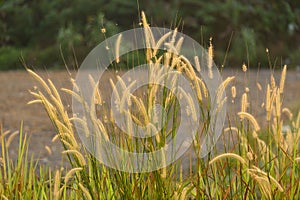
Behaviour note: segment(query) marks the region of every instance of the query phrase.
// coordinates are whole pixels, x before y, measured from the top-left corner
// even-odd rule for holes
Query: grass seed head
[[[291,111],[289,111],[291,110],[287,108],[283,108],[282,110],[282,114],[283,112],[288,118],[290,121],[293,117],[293,115]]]
[[[262,92],[262,87],[260,83],[258,82],[257,81],[256,85],[260,92],[261,90]]]
[[[236,97],[236,87],[234,86],[232,86],[231,89],[232,98],[235,99]]]
[[[67,184],[71,177],[77,172],[81,171],[83,168],[74,168],[70,170],[66,175],[64,179],[64,184]]]
[[[284,89],[285,81],[286,77],[287,65],[284,65],[284,67],[282,71],[280,82],[279,89],[280,87],[280,94],[282,94]]]
[[[251,122],[253,126],[255,131],[259,131],[260,129],[260,127],[253,115],[250,114],[246,112],[239,112],[238,114],[241,119],[245,119],[245,118],[247,119]]]
[[[219,160],[223,158],[232,158],[238,160],[241,164],[245,164],[247,163],[245,159],[242,157],[236,154],[232,153],[226,153],[222,154],[218,156],[217,156],[210,161],[209,164],[210,165]]]
[[[209,42],[208,55],[207,61],[208,73],[208,77],[211,79],[213,79],[213,74],[212,70],[213,64],[213,55],[214,57],[213,48],[212,41],[212,37],[211,37]]]
[[[243,72],[246,72],[247,71],[247,67],[245,63],[243,63],[242,68]]]
[[[246,112],[247,111],[248,103],[248,97],[247,93],[245,93],[242,95],[241,106],[241,112]]]

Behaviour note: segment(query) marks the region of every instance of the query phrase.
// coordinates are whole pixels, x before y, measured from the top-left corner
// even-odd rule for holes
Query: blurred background
[[[107,37],[119,32],[140,26],[140,11],[145,11],[151,26],[157,26],[170,28],[179,27],[180,31],[192,37],[207,48],[210,36],[212,37],[215,51],[215,61],[218,66],[233,67],[240,67],[243,62],[248,63],[252,68],[269,66],[266,48],[268,48],[272,62],[278,65],[287,64],[292,68],[300,64],[300,1],[260,0],[213,0],[209,1],[189,0],[153,0],[149,1],[127,0],[50,0],[5,0],[0,2],[0,70],[23,69],[20,59],[21,55],[25,59],[26,63],[35,68],[59,69],[64,68],[62,54],[63,54],[67,64],[71,66],[76,66],[76,60],[79,65],[90,50]]]

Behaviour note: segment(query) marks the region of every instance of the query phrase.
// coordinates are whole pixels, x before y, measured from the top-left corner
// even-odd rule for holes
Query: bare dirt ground
[[[35,98],[28,92],[39,84],[25,71],[9,71],[7,72],[0,72],[0,127],[4,130],[11,130],[12,132],[19,129],[21,121],[23,121],[23,129],[30,137],[29,154],[34,153],[35,157],[40,159],[42,163],[44,163],[57,166],[61,161],[61,153],[62,148],[59,142],[51,142],[56,133],[45,111],[39,104],[29,105],[26,103]],[[270,75],[270,70],[253,71],[247,71],[246,75],[239,69],[227,69],[223,71],[223,77],[232,76],[232,75],[236,76],[235,83],[237,87],[237,97],[242,95],[245,85],[249,87],[252,101],[260,106],[264,98],[265,86],[269,79]],[[300,102],[300,76],[299,72],[288,70],[286,81],[284,100],[284,105],[294,109],[299,108]],[[39,74],[46,78],[50,78],[58,88],[64,87],[71,88],[70,77],[66,71],[38,71]],[[17,150],[18,139],[15,140],[11,147],[12,151],[11,152],[12,158],[17,155],[16,148]],[[252,111],[257,116],[262,115],[262,108],[258,107]],[[67,95],[63,97],[65,105],[71,105],[70,99]],[[263,87],[262,91],[259,91],[255,82],[259,82]],[[279,83],[280,75],[280,70],[275,75],[277,83]],[[46,145],[50,147],[52,152],[50,155],[45,148]],[[229,105],[229,112],[234,112],[233,108]],[[231,103],[231,98],[229,93],[229,103]],[[239,98],[237,100],[238,105],[239,107]]]

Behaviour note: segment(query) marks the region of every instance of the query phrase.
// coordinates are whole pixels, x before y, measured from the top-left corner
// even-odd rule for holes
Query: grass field
[[[32,108],[28,115],[35,115],[40,118],[33,108],[43,107],[56,130],[52,140],[60,143],[62,147],[60,151],[64,158],[62,162],[58,161],[55,165],[43,164],[29,153],[31,147],[38,146],[38,139],[33,135],[30,142],[22,124],[19,132],[9,132],[1,127],[0,184],[0,195],[2,199],[300,199],[300,154],[299,150],[300,128],[299,95],[298,85],[299,79],[296,73],[289,74],[288,66],[280,66],[280,71],[266,70],[256,73],[244,65],[237,71],[233,71],[234,76],[229,75],[231,70],[222,71],[224,80],[217,91],[227,90],[227,99],[219,95],[218,105],[222,105],[225,100],[228,107],[223,133],[218,143],[206,157],[202,158],[198,156],[201,152],[201,137],[207,133],[211,118],[206,85],[201,83],[202,79],[197,79],[195,69],[191,67],[189,62],[167,51],[162,56],[170,59],[160,59],[155,53],[151,58],[146,56],[146,62],[152,62],[153,56],[156,63],[162,63],[175,69],[186,75],[196,88],[197,102],[189,101],[189,112],[192,117],[195,112],[192,108],[196,106],[202,111],[203,123],[197,132],[191,149],[187,154],[188,159],[182,159],[168,166],[152,172],[131,173],[119,171],[108,167],[99,162],[80,142],[76,134],[74,122],[80,123],[87,136],[91,134],[86,124],[86,119],[72,116],[69,104],[72,96],[86,106],[80,90],[76,91],[70,89],[71,84],[76,88],[74,81],[66,84],[72,77],[63,80],[66,85],[62,90],[60,86],[54,86],[61,84],[62,80],[57,83],[42,77],[34,71],[27,69],[27,73],[36,81],[37,86],[30,91]],[[100,139],[108,139],[120,144],[124,148],[131,152],[136,141],[140,142],[139,150],[149,151],[163,146],[177,128],[176,122],[181,119],[174,114],[180,106],[173,93],[165,89],[159,90],[157,86],[153,85],[148,87],[145,95],[146,101],[134,93],[131,97],[136,111],[129,113],[134,122],[145,127],[152,117],[150,113],[155,101],[160,101],[167,111],[167,119],[165,128],[161,129],[154,139],[145,139],[137,140],[131,136],[120,137],[124,132],[115,129],[115,119],[108,107],[103,106],[97,113],[98,117],[107,119],[105,123],[99,122],[89,107],[84,107],[86,112],[91,116],[93,126]],[[94,81],[90,80],[91,87],[97,85],[92,101],[93,105],[104,105],[102,97],[106,93]],[[49,144],[40,148],[51,154],[54,146]],[[208,59],[212,58],[212,45],[208,49]],[[163,90],[163,94],[158,100],[153,96]],[[105,81],[112,88],[116,87],[114,82]],[[143,15],[144,28],[149,28],[146,20]],[[146,55],[154,54],[151,49],[147,49]],[[9,105],[10,99],[5,97],[3,101]],[[43,151],[36,147],[35,152]],[[43,121],[37,121],[36,127]],[[175,59],[179,62],[170,62]],[[25,102],[27,98],[21,97]],[[12,156],[10,149],[14,152]]]

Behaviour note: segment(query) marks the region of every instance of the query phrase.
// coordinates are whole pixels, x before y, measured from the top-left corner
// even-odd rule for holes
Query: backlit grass
[[[28,158],[28,140],[21,127],[19,135],[18,159],[14,163],[10,158],[8,152],[12,138],[18,134],[1,131],[0,183],[0,195],[2,199],[300,199],[300,155],[299,150],[300,128],[300,111],[295,115],[287,108],[282,107],[287,66],[283,66],[281,79],[277,84],[271,72],[270,82],[261,93],[265,97],[261,108],[265,113],[264,119],[257,119],[251,112],[251,88],[244,88],[244,92],[240,98],[236,96],[237,90],[233,83],[234,77],[227,78],[218,88],[220,98],[218,102],[220,106],[228,101],[234,100],[237,110],[228,112],[234,116],[229,116],[222,134],[234,142],[228,147],[228,140],[220,138],[226,152],[219,153],[217,146],[204,158],[199,157],[201,150],[201,138],[208,132],[207,127],[210,122],[210,115],[206,113],[209,108],[207,89],[201,79],[197,78],[195,69],[201,66],[192,67],[190,63],[179,55],[174,55],[167,51],[158,56],[154,49],[146,49],[146,62],[162,63],[179,71],[192,81],[198,102],[190,102],[188,110],[192,117],[194,113],[193,106],[199,106],[203,120],[192,146],[195,156],[194,161],[188,169],[183,169],[183,164],[179,161],[157,171],[137,173],[128,173],[109,168],[102,164],[81,145],[76,136],[74,121],[80,122],[87,135],[91,134],[85,123],[85,119],[78,118],[71,116],[66,106],[62,103],[61,92],[69,94],[85,105],[85,101],[82,97],[80,91],[74,91],[64,88],[59,91],[51,80],[44,80],[36,73],[28,69],[28,73],[37,80],[40,85],[39,89],[31,92],[35,99],[29,103],[40,103],[45,109],[57,132],[53,140],[59,140],[64,148],[62,154],[66,155],[71,168],[54,170],[41,166],[32,158]],[[136,94],[132,94],[132,103],[134,110],[128,115],[136,123],[144,126],[151,121],[151,111],[156,101],[160,102],[168,112],[166,118],[169,126],[165,126],[154,138],[138,140],[138,149],[142,151],[149,151],[162,147],[177,128],[176,123],[179,119],[176,114],[180,105],[172,92],[154,85],[149,85],[144,99]],[[133,150],[133,144],[137,141],[131,137],[120,137],[122,131],[114,129],[114,119],[108,107],[97,111],[97,116],[88,108],[93,124],[99,131],[100,136],[107,140],[112,140],[128,150]],[[103,105],[102,91],[94,80],[90,79],[91,87],[97,86],[94,92],[94,105]],[[213,54],[212,43],[208,49],[208,63],[212,62]],[[227,87],[231,92],[226,99],[222,99],[222,93]],[[143,25],[147,30],[148,24],[143,14]],[[159,74],[161,68],[154,68],[155,75]],[[115,88],[115,82],[111,78],[110,87]],[[283,132],[283,125],[289,125],[289,129]],[[247,66],[243,65],[242,70],[247,74]],[[96,118],[99,117],[108,121],[103,123]],[[146,36],[151,38],[151,34],[146,32]],[[180,49],[180,45],[175,45],[176,48]],[[75,89],[76,84],[71,80]],[[128,130],[132,130],[128,124]],[[157,93],[162,96],[156,97]]]

